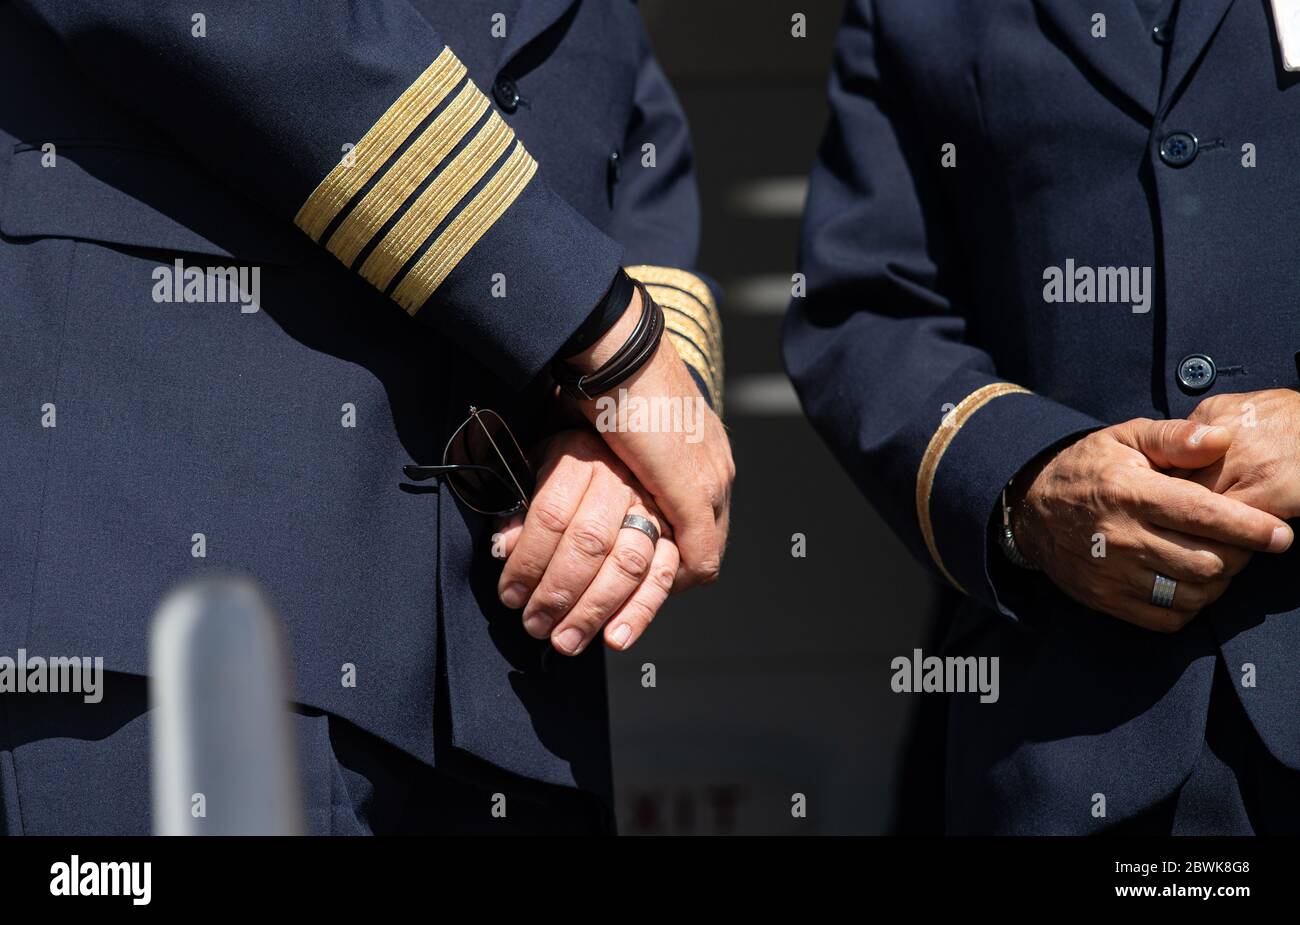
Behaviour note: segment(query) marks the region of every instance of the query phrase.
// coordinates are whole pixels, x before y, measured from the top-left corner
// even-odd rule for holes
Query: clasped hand
[[[717,579],[727,538],[731,486],[735,473],[728,438],[717,415],[705,408],[694,432],[599,430],[595,402],[580,402],[571,410],[588,425],[556,434],[541,448],[538,486],[523,521],[506,526],[497,545],[506,558],[497,590],[504,605],[520,610],[525,631],[537,638],[549,638],[557,652],[579,655],[600,632],[610,647],[625,650],[641,636],[670,593]],[[673,347],[664,340],[647,364],[619,386],[620,400],[700,401],[699,388]],[[622,525],[629,513],[649,519],[661,534],[654,544],[645,532]],[[620,326],[607,335],[604,351],[627,339]],[[639,311],[639,298],[625,316],[634,323]],[[602,361],[598,352],[590,360],[594,367]]]
[[[1067,594],[1093,609],[1152,630],[1174,633],[1220,596],[1255,553],[1281,554],[1291,546],[1294,532],[1284,520],[1300,516],[1300,394],[1286,389],[1214,396],[1203,401],[1185,421],[1135,419],[1090,434],[1025,468],[1012,491],[1013,525],[1021,551]],[[1165,609],[1150,602],[1156,572],[1179,582],[1172,607]]]

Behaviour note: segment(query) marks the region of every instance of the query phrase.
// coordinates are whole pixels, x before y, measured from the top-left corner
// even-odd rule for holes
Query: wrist
[[[1057,454],[1059,448],[1053,448],[1037,456],[1019,470],[1007,485],[1002,493],[996,514],[996,526],[1001,544],[1009,559],[1022,567],[1037,569],[1042,568],[1037,558],[1037,544],[1034,538],[1033,524],[1035,515],[1030,493],[1042,472]],[[1008,547],[1015,548],[1013,554]]]
[[[566,362],[586,373],[594,372],[610,359],[628,339],[636,327],[641,313],[641,299],[639,289],[633,288],[631,297],[617,322],[589,347],[580,353],[567,359]]]
[[[1058,444],[1037,455],[1017,471],[1008,486],[1007,501],[1013,512],[1017,514],[1026,510],[1030,505],[1029,494],[1042,473],[1064,447]]]
[[[551,373],[557,385],[570,396],[586,401],[596,399],[627,383],[652,360],[659,351],[666,327],[664,312],[639,283],[637,296],[630,299],[631,306],[639,306],[638,311],[623,314],[636,316],[636,322],[624,338],[624,324],[618,323],[588,350],[581,352],[582,361],[557,360],[551,364]],[[623,340],[616,348],[608,352],[617,339]]]
[[[1021,519],[1017,515],[1018,509],[1023,510],[1023,494],[1017,494],[1016,478],[1004,487],[1000,497],[994,527],[997,537],[998,544],[1006,558],[1013,564],[1022,569],[1037,570],[1038,566],[1030,554],[1026,544]]]

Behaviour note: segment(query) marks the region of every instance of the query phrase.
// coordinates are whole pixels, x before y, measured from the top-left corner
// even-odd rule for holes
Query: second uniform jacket
[[[1294,216],[1300,200],[1300,77],[1281,69],[1267,3],[1260,0],[1182,0],[1170,27],[1151,29],[1134,0],[852,0],[838,40],[830,93],[832,118],[812,180],[802,242],[808,296],[793,301],[785,329],[785,360],[809,414],[872,503],[921,560],[966,596],[949,642],[964,654],[1000,657],[1001,695],[995,704],[956,694],[950,719],[947,814],[953,831],[1092,832],[1140,812],[1178,789],[1201,753],[1215,661],[1222,658],[1255,732],[1277,762],[1300,769],[1300,547],[1280,557],[1256,556],[1223,598],[1175,636],[1157,635],[1082,608],[1041,578],[1007,566],[992,537],[991,518],[1006,482],[1039,453],[1093,429],[1138,417],[1184,417],[1207,395],[1300,386],[1300,241]],[[1108,303],[1047,301],[1045,275],[1071,267],[1147,268],[1154,292]],[[1106,816],[1092,813],[1099,793],[1106,798]]]

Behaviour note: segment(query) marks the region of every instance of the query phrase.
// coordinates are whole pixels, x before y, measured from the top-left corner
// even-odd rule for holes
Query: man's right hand
[[[603,439],[649,493],[672,528],[681,561],[674,589],[678,590],[715,581],[720,569],[728,532],[731,489],[736,474],[727,432],[717,415],[706,407],[696,425],[699,429],[693,436],[684,433],[607,430],[601,427],[597,401],[578,402],[579,412],[596,427]],[[651,360],[622,384],[613,396],[621,399],[694,403],[702,398],[694,379],[665,335]],[[642,310],[639,292],[619,322],[596,345],[572,361],[595,370],[626,341]]]
[[[1164,469],[1199,469],[1222,459],[1232,441],[1229,430],[1185,421],[1136,419],[1086,435],[1054,454],[1031,463],[1015,480],[1011,497],[1013,530],[1021,552],[1067,594],[1091,608],[1157,632],[1175,632],[1221,595],[1255,551],[1282,552],[1292,544],[1292,530],[1283,520],[1198,485],[1163,473]],[[1164,609],[1150,603],[1156,572],[1178,581],[1172,608]]]

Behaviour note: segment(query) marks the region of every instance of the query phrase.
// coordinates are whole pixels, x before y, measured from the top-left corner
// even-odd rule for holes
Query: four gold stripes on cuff
[[[624,268],[628,274],[648,285],[652,284],[671,286],[686,291],[711,310],[715,309],[712,293],[704,281],[691,272],[675,267],[652,265],[636,265]]]
[[[520,194],[537,170],[537,163],[519,142],[506,161],[465,208],[453,219],[407,274],[393,293],[393,298],[411,314],[415,314],[447,276]]]
[[[365,261],[360,269],[362,276],[382,291],[386,291],[395,276],[457,205],[509,148],[515,136],[508,126],[494,110],[486,122],[470,141],[418,196]]]
[[[723,353],[719,338],[715,332],[716,326],[694,298],[677,289],[655,285],[648,285],[647,289],[653,299],[665,309],[665,319],[667,328],[687,337],[700,349],[706,360],[709,373],[715,381],[715,385],[720,388],[722,380]],[[713,393],[718,394],[716,387]]]
[[[647,289],[655,300],[663,307],[672,309],[679,318],[689,320],[699,332],[695,339],[713,354],[720,354],[720,336],[716,317],[693,297],[676,288],[653,284],[647,284]]]
[[[1013,383],[994,382],[975,390],[955,406],[943,419],[924,452],[918,472],[916,491],[916,505],[918,521],[926,546],[936,565],[945,578],[959,590],[965,591],[944,565],[937,547],[930,512],[931,495],[938,466],[944,454],[959,430],[975,413],[995,398],[1005,395],[1019,393],[1028,394],[1029,390]]]
[[[715,408],[720,414],[724,379],[721,324],[711,291],[704,282],[693,274],[678,268],[649,265],[638,265],[625,268],[629,275],[645,283],[650,294],[665,310],[665,322],[680,356],[702,376],[714,399]]]
[[[628,274],[649,286],[663,286],[681,290],[692,298],[699,308],[692,310],[688,303],[678,302],[673,305],[688,312],[707,329],[715,346],[720,347],[721,341],[720,321],[711,291],[702,279],[689,272],[678,268],[649,265],[638,265],[625,268]]]
[[[665,310],[665,325],[667,332],[673,336],[673,342],[678,348],[679,355],[699,372],[709,390],[715,405],[719,405],[721,398],[722,378],[718,364],[714,361],[700,334],[698,325],[671,310]],[[682,349],[689,345],[690,351]]]
[[[393,298],[413,315],[521,193],[538,168],[495,109],[483,120],[490,105],[449,47],[445,49],[369,130],[354,149],[352,163],[335,165],[300,210],[294,221],[317,242],[335,221],[339,222],[325,246],[345,264],[351,267],[373,241],[375,247],[358,268],[362,276],[384,292],[427,243],[428,247],[393,291]],[[444,109],[407,145],[417,127],[426,122],[462,81],[466,81]],[[449,222],[448,218],[480,183],[482,187]],[[478,124],[479,128],[454,158],[451,154]],[[429,243],[433,234],[446,221],[443,231]],[[388,230],[378,242],[374,237],[386,226]]]
[[[294,222],[317,242],[373,178],[375,182],[343,218],[327,243],[328,250],[350,267],[380,230],[399,217],[361,266],[360,273],[377,288],[385,291],[438,227],[512,146],[511,153],[471,200],[443,229],[397,286],[392,297],[413,315],[524,190],[538,166],[495,110],[455,158],[441,166],[490,105],[473,83],[468,81],[446,107],[381,175],[380,171],[466,76],[466,67],[445,47],[428,68],[406,89],[354,147],[351,158],[336,165],[320,183],[296,215]],[[651,286],[653,296],[665,307],[670,338],[678,350],[701,373],[719,403],[722,380],[721,326],[709,288],[693,274],[674,268],[644,265],[628,268],[629,274]],[[434,169],[438,171],[428,186],[407,206],[407,202]]]
[[[466,69],[449,48],[444,48],[434,61],[397,99],[354,147],[350,165],[345,161],[336,165],[311,194],[295,217],[295,223],[316,242],[341,211],[411,134],[441,103],[466,74]]]
[[[384,227],[397,211],[428,176],[431,165],[440,165],[455,146],[479,120],[489,104],[486,98],[472,82],[467,82],[460,92],[403,153],[395,164],[387,170],[349,213],[329,240],[328,249],[346,265],[351,266],[377,229]]]

